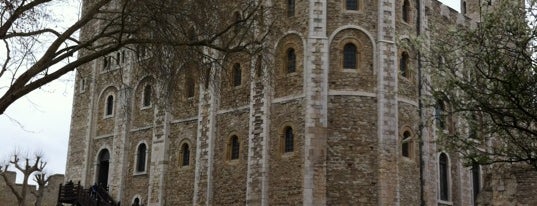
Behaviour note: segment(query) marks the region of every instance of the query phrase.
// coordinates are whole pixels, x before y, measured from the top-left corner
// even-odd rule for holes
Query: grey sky
[[[46,171],[50,174],[60,173],[64,173],[65,169],[72,103],[74,73],[70,73],[60,80],[46,86],[39,90],[32,93],[16,102],[6,111],[5,115],[0,115],[0,158],[0,162],[8,161],[9,156],[16,150],[32,156],[36,151],[44,155],[44,160],[48,162]],[[78,11],[78,3],[69,7],[63,6],[57,10],[65,21],[76,20],[76,14]],[[459,11],[460,0],[439,0],[443,3]],[[75,2],[79,2],[79,0],[69,0]],[[0,85],[4,81],[0,78]],[[0,89],[0,93],[4,92]]]

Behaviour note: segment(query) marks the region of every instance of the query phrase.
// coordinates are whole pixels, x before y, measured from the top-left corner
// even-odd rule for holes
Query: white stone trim
[[[301,99],[305,97],[305,95],[303,94],[299,94],[301,95],[289,96],[281,97],[272,99],[272,102],[270,103],[282,103],[289,102],[295,100]]]
[[[376,98],[377,96],[377,94],[368,92],[360,91],[339,90],[329,90],[328,95],[331,96],[356,96],[367,97],[371,97]]]
[[[200,117],[196,116],[194,117],[193,117],[181,119],[172,120],[170,123],[173,124],[181,123],[185,122],[198,120],[199,118]]]
[[[130,132],[136,132],[150,129],[154,127],[153,125],[149,125],[151,126],[140,127],[131,129]]]
[[[399,102],[400,102],[412,105],[413,106],[418,107],[418,103],[416,101],[405,98],[398,97],[397,100]]]
[[[227,113],[232,112],[238,112],[236,111],[246,110],[250,109],[250,106],[248,105],[244,106],[238,107],[237,108],[227,109],[222,109],[217,111],[217,113],[218,115]]]

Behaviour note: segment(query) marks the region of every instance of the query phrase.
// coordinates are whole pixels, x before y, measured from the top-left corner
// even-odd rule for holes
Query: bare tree
[[[45,187],[49,181],[50,177],[45,174],[47,173],[41,172],[38,173],[34,175],[34,180],[37,184],[38,188],[36,192],[32,191],[32,194],[36,197],[35,206],[41,206],[43,197],[44,197]]]
[[[225,3],[216,0],[198,1],[183,0],[175,1],[164,0],[148,1],[124,0],[115,1],[109,0],[101,0],[85,1],[79,19],[64,29],[58,29],[47,23],[53,18],[47,10],[56,1],[46,0],[1,0],[0,5],[0,38],[6,51],[1,58],[0,80],[10,81],[6,87],[0,87],[0,114],[4,113],[11,104],[25,95],[55,80],[82,65],[124,48],[134,49],[140,46],[153,49],[166,47],[168,51],[197,53],[214,59],[215,55],[207,55],[211,51],[225,53],[258,51],[258,46],[263,44],[272,24],[266,24],[266,20],[270,6],[264,1],[239,0]],[[80,38],[76,37],[80,32]],[[38,48],[44,48],[41,52]]]
[[[38,172],[42,172],[45,167],[47,163],[43,161],[41,155],[35,155],[35,159],[25,158],[21,160],[20,155],[15,153],[6,165],[0,165],[0,175],[12,193],[16,198],[19,206],[24,206],[28,192],[28,181],[32,174]],[[7,172],[10,166],[14,167],[18,171],[23,174],[23,180],[20,189],[16,188],[15,182],[11,182],[8,178]],[[41,176],[37,175],[36,179],[42,178],[45,176]],[[42,180],[42,183],[46,181],[48,180]]]
[[[432,81],[429,85],[435,100],[431,102],[431,106],[436,105],[436,117],[441,135],[440,142],[449,148],[462,154],[469,164],[524,163],[537,170],[537,68],[536,55],[537,25],[536,1],[530,0],[524,5],[515,1],[497,1],[495,5],[483,8],[480,21],[477,25],[459,26],[448,31],[434,35],[435,42],[430,49],[430,56]],[[443,124],[446,118],[451,120],[452,124]]]

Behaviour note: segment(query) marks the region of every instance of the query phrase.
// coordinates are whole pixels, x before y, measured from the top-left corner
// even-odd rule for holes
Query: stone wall
[[[57,204],[57,200],[59,189],[60,184],[64,183],[64,175],[60,174],[51,175],[48,183],[44,189],[44,194],[42,200],[42,206],[54,206]],[[18,205],[16,197],[11,190],[7,185],[3,178],[0,181],[0,202],[4,205]],[[28,185],[27,195],[25,202],[25,206],[33,206],[36,200],[36,198],[34,194],[38,189],[36,185]],[[22,184],[15,184],[16,178],[16,173],[11,171],[6,172],[8,177],[7,179],[10,183],[15,185],[15,189],[20,192],[22,188]]]

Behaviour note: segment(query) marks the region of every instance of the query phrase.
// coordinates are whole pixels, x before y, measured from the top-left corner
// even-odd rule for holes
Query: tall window
[[[358,10],[358,1],[360,0],[346,0],[345,2],[345,6],[346,10]]]
[[[466,14],[467,10],[466,12],[466,1],[463,1],[462,6],[462,13],[465,14]]]
[[[106,103],[105,116],[111,116],[113,114],[114,104],[114,97],[113,95],[109,95],[106,100]]]
[[[240,144],[237,136],[233,135],[230,140],[229,144],[228,148],[229,147],[230,154],[229,159],[234,160],[239,158]]]
[[[476,200],[481,188],[481,179],[480,181],[481,175],[480,167],[478,164],[474,164],[472,167],[471,172],[472,170],[472,175],[473,197],[473,201],[474,205],[477,205]]]
[[[195,93],[195,85],[194,81],[192,77],[187,77],[186,84],[186,91],[187,97],[194,97]]]
[[[233,77],[233,86],[239,86],[241,85],[242,77],[241,65],[238,63],[237,63],[233,65],[233,73],[232,71]]]
[[[284,151],[285,153],[289,152],[293,152],[294,150],[294,137],[293,130],[291,127],[287,127],[285,128],[284,141]]]
[[[146,165],[146,158],[147,148],[145,144],[143,143],[139,145],[137,151],[137,157],[136,172],[143,172],[147,169],[145,167]]]
[[[445,125],[444,116],[445,107],[443,101],[437,100],[435,107],[435,118],[437,127],[441,129],[445,129]]]
[[[144,86],[143,97],[143,107],[149,107],[151,105],[151,101],[152,89],[150,85],[149,84]]]
[[[447,155],[445,153],[441,153],[439,156],[439,172],[440,200],[447,201],[449,201],[449,164]]]
[[[288,17],[292,17],[295,16],[295,0],[288,0],[287,9],[287,13]]]
[[[410,157],[411,146],[410,143],[411,139],[411,135],[409,131],[405,131],[403,134],[401,149],[402,149],[401,152],[402,156],[406,157]]]
[[[289,48],[287,51],[287,73],[292,73],[296,71],[296,57],[295,50],[293,48]]]
[[[400,60],[399,68],[401,76],[408,78],[409,76],[408,68],[409,60],[409,56],[407,52],[402,52],[400,59]]]
[[[410,4],[408,0],[404,0],[402,10],[402,15],[403,21],[408,23],[410,20]]]
[[[234,29],[235,33],[239,33],[243,25],[242,20],[241,14],[239,12],[235,12],[234,15],[235,25]]]
[[[189,145],[186,143],[184,143],[181,148],[182,150],[182,166],[186,166],[189,165],[190,156],[190,152]]]
[[[356,69],[357,61],[357,49],[355,45],[351,43],[347,43],[344,47],[343,54],[343,65],[344,69]]]

